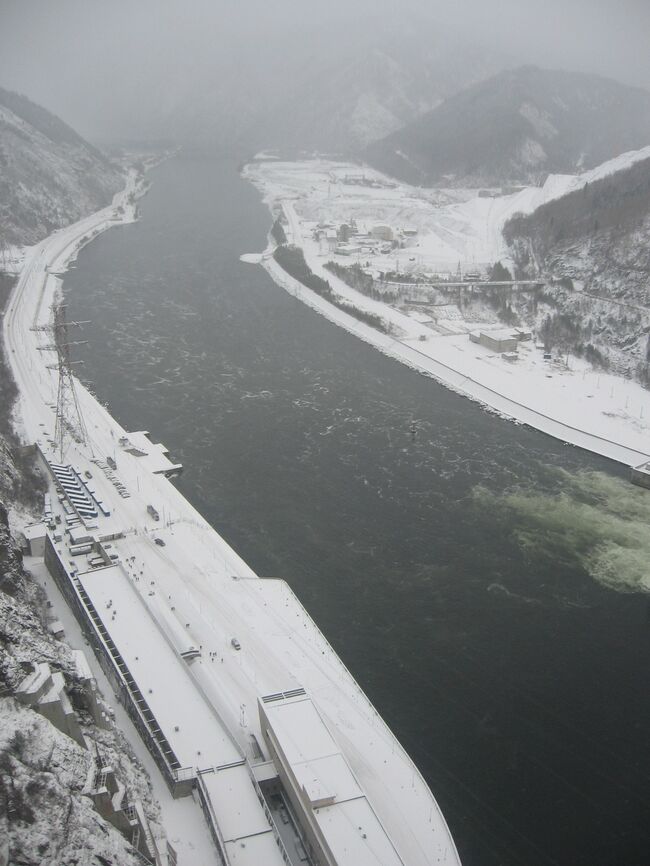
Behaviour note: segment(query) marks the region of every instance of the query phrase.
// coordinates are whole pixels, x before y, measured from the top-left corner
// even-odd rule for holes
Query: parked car
[[[235,650],[239,650],[241,649],[241,645],[239,641],[235,636],[231,640],[231,644]]]

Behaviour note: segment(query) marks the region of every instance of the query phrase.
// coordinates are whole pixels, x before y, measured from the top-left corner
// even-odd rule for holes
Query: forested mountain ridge
[[[650,386],[650,170],[649,157],[544,205],[528,215],[514,216],[505,226],[503,232],[519,275],[542,277],[550,283],[549,293],[556,309],[547,325],[552,340],[593,345],[607,362],[623,373],[636,376]]]
[[[650,144],[650,92],[590,74],[541,69],[533,66],[525,66],[499,73],[452,96],[417,120],[367,148],[364,155],[373,166],[408,182],[432,186],[495,186],[517,184],[540,184],[549,173],[574,174],[594,167],[619,154]]]
[[[53,231],[109,203],[112,197],[123,185],[122,171],[60,119],[23,96],[0,88],[0,246],[34,244]]]
[[[159,98],[145,105],[140,123],[151,137],[170,137],[191,147],[225,151],[241,159],[250,157],[260,150],[278,149],[287,156],[313,152],[355,155],[370,142],[389,134],[438,104],[450,94],[505,67],[512,60],[496,50],[436,31],[416,16],[403,15],[397,20],[374,20],[371,27],[360,11],[351,8],[342,25],[316,15],[308,31],[298,40],[289,23],[277,41],[245,42],[214,56],[198,77],[190,68],[186,76],[163,77],[158,86]]]
[[[366,46],[362,32],[357,40],[343,40],[337,35],[338,55],[311,59],[291,79],[273,101],[272,106],[246,133],[245,137],[272,146],[344,153],[352,153],[398,129],[437,105],[449,94],[502,68],[504,60],[495,53],[473,45],[460,45],[441,39],[426,38],[417,26],[403,22],[398,39],[393,32]]]

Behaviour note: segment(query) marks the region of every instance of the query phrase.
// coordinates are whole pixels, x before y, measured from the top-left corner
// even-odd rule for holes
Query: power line
[[[48,367],[58,370],[58,383],[55,428],[55,439],[60,461],[63,462],[66,449],[66,440],[71,439],[84,446],[88,443],[88,434],[76,390],[72,367],[84,362],[71,360],[71,346],[85,345],[87,341],[70,341],[68,333],[69,327],[80,327],[90,322],[66,322],[66,305],[61,303],[55,306],[52,325],[33,328],[49,334],[52,340],[51,344],[38,348],[43,351],[52,351],[57,353],[57,363]]]

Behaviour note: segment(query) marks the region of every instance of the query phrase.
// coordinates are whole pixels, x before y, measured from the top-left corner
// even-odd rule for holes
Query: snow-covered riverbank
[[[381,830],[406,862],[426,866],[434,855],[437,862],[457,866],[459,860],[449,830],[428,785],[286,583],[279,579],[258,579],[254,572],[160,472],[161,452],[144,434],[125,431],[87,389],[78,384],[78,395],[89,438],[85,444],[67,440],[63,462],[73,466],[79,477],[92,478],[95,499],[103,505],[96,532],[109,536],[117,563],[102,572],[102,582],[112,580],[110,593],[126,592],[118,607],[136,617],[140,607],[148,629],[129,628],[123,637],[134,656],[130,668],[173,748],[184,753],[180,766],[192,773],[226,766],[243,768],[244,776],[253,764],[270,761],[257,708],[260,697],[303,688],[327,727],[381,823]],[[117,211],[124,197],[108,208],[47,238],[30,250],[4,317],[5,348],[20,392],[16,415],[25,443],[36,443],[51,462],[61,462],[53,435],[55,424],[57,374],[48,368],[50,336],[38,329],[50,320],[51,306],[60,287],[60,274],[90,236],[130,216]],[[161,689],[161,670],[150,660],[157,657],[146,642],[162,637],[155,628],[158,599],[174,599],[174,632],[200,651],[189,669],[182,662],[166,669],[167,681]],[[218,862],[206,825],[195,839],[194,827],[172,838],[181,866]],[[179,807],[167,792],[157,770],[152,777],[165,815],[171,809],[169,826],[180,827]],[[260,806],[250,779],[242,814],[246,829],[256,821]],[[240,863],[254,863],[254,848],[243,854],[240,835],[225,842]],[[74,562],[68,534],[62,533],[54,544],[62,563]],[[211,801],[218,825],[232,826],[230,803]],[[376,835],[354,841],[370,858]],[[175,725],[177,694],[192,695],[182,702],[183,722]],[[108,456],[118,468],[106,472]],[[82,578],[93,569],[82,563]]]
[[[32,326],[44,326],[49,320],[52,306],[61,292],[62,275],[85,245],[109,228],[128,225],[137,219],[137,201],[148,190],[144,178],[132,170],[127,173],[125,188],[115,196],[111,205],[53,234],[36,245],[19,250],[16,260],[19,279],[8,304],[3,323],[5,350],[19,389],[13,423],[24,442],[30,443],[54,431],[53,402],[56,398],[56,375],[45,368],[46,354],[38,352],[37,346],[50,340],[30,330]],[[115,712],[117,721],[135,753],[150,775],[154,794],[160,804],[165,831],[178,853],[180,866],[190,866],[198,856],[201,862],[209,863],[214,855],[209,831],[198,810],[187,800],[173,798],[164,780],[127,714],[117,701],[95,657],[88,652],[89,662],[106,700]],[[45,589],[58,618],[64,622],[68,642],[74,648],[88,650],[82,631],[40,560],[28,561],[30,570]],[[79,393],[88,419],[96,430],[98,418],[107,420],[111,417],[87,390],[78,384]],[[13,531],[21,530],[30,517],[12,510],[10,516]]]
[[[548,362],[532,342],[520,344],[518,361],[513,362],[469,340],[470,325],[465,323],[437,332],[404,311],[368,297],[351,288],[324,267],[333,254],[324,252],[312,236],[316,217],[324,222],[346,213],[360,213],[367,220],[374,211],[377,220],[402,211],[403,218],[432,230],[421,242],[424,250],[431,246],[435,256],[445,255],[448,268],[453,257],[469,251],[474,238],[483,237],[482,253],[496,259],[502,250],[500,227],[507,215],[525,204],[531,210],[544,194],[541,190],[523,191],[507,201],[475,198],[462,204],[440,205],[433,200],[434,191],[419,191],[379,178],[380,186],[360,187],[356,181],[348,187],[342,179],[360,169],[316,161],[311,168],[309,163],[258,163],[244,173],[259,188],[272,213],[284,212],[288,240],[301,248],[312,271],[329,282],[335,292],[360,309],[376,314],[392,325],[395,336],[387,336],[357,320],[297,282],[278,266],[268,249],[260,261],[276,282],[319,312],[392,357],[510,419],[529,425],[561,440],[628,465],[640,464],[650,453],[650,393],[634,382],[593,369],[584,361],[575,357]],[[472,218],[463,226],[456,220],[454,246],[445,252],[438,242],[450,225],[450,215],[462,210]],[[575,179],[568,177],[549,184],[548,197],[575,185]],[[338,179],[335,195],[330,190],[334,170]]]

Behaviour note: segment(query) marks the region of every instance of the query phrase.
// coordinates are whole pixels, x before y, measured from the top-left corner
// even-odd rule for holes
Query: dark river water
[[[484,412],[478,406],[398,364],[334,326],[277,287],[261,268],[239,262],[239,254],[263,249],[271,218],[256,192],[228,162],[185,159],[169,161],[154,170],[139,224],[110,230],[84,249],[65,283],[70,318],[89,319],[84,370],[96,393],[127,429],[148,429],[186,466],[179,488],[260,575],[285,577],[421,769],[448,820],[465,865],[647,866],[650,861],[650,623],[645,595],[634,590],[650,563],[650,494],[630,486],[621,467]]]

